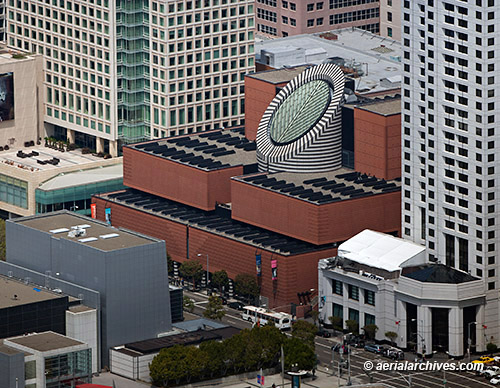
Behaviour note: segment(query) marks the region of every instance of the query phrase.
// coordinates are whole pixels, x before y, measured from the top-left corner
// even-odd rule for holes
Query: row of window
[[[47,116],[51,117],[79,125],[83,125],[85,127],[93,130],[97,130],[100,132],[104,132],[110,135],[111,129],[110,125],[105,124],[101,122],[94,120],[88,120],[90,119],[62,111],[58,109],[54,109],[51,107],[47,107],[46,112]]]
[[[355,21],[364,20],[368,19],[379,18],[380,14],[379,8],[372,8],[370,9],[365,9],[338,14],[330,15],[330,24],[340,24],[347,23]]]
[[[242,0],[197,0],[191,1],[189,0],[184,2],[182,1],[177,1],[174,3],[168,5],[168,13],[182,12],[192,10],[194,5],[194,9],[209,8],[221,5],[233,4],[237,3]],[[165,13],[165,3],[152,2],[152,11],[158,11],[161,13]]]
[[[339,295],[343,295],[344,290],[344,286],[343,282],[339,281],[340,280],[333,279],[332,283],[332,287],[333,293]],[[359,287],[349,284],[348,285],[348,295],[349,299],[353,299],[354,300],[359,301],[359,293],[360,291]],[[375,306],[375,294],[373,291],[364,289],[364,303]]]
[[[248,14],[253,16],[254,10],[253,4],[246,6],[241,6],[238,8],[223,9],[219,10],[207,11],[203,13],[199,12],[193,14],[179,15],[173,18],[173,16],[166,18],[153,15],[151,19],[152,24],[161,26],[165,26],[165,23],[168,22],[168,26],[176,26],[174,25],[182,26],[186,24],[197,23],[203,21],[210,21],[220,19],[226,19],[229,17],[243,16]]]
[[[335,317],[341,318],[342,322],[344,319],[343,306],[332,302],[332,315]],[[359,311],[355,309],[349,308],[348,311],[348,319],[360,323],[360,316]],[[374,325],[376,324],[376,320],[375,316],[371,314],[365,313],[364,316],[364,324],[365,326],[373,324]]]
[[[375,3],[379,3],[379,0],[330,0],[329,4],[331,9],[343,8],[348,7],[356,6],[366,4]],[[393,3],[389,4],[387,5],[393,5],[391,4]]]

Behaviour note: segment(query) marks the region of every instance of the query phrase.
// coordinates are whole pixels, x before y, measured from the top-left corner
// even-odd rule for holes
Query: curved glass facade
[[[310,130],[322,116],[331,99],[331,88],[327,81],[320,80],[315,80],[302,85],[290,94],[279,108],[272,118],[269,128],[269,133],[272,140],[277,144],[287,144],[297,139]]]

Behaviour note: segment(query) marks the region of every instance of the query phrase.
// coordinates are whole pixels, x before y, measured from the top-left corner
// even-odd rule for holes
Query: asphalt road
[[[372,371],[370,375],[373,383],[382,382],[395,388],[410,388],[408,376],[411,372],[411,387],[420,388],[478,388],[493,387],[485,377],[476,376],[474,372],[453,372],[447,371],[445,377],[443,372],[420,372]],[[352,349],[351,356],[351,379],[353,384],[370,383],[370,378],[364,371],[363,364],[367,361],[392,363],[396,362],[361,349]],[[339,338],[326,338],[316,337],[316,352],[323,372],[332,373],[332,354],[331,347],[341,339]],[[226,314],[222,322],[238,328],[252,328],[251,323],[243,320],[240,312],[225,306]],[[208,302],[208,297],[200,293],[195,293],[184,291],[184,294],[194,300],[195,304],[193,315],[202,316]],[[332,374],[332,382],[337,380],[337,363]],[[406,360],[412,360],[414,355],[406,352]],[[345,380],[348,374],[347,369],[343,369],[342,376]],[[335,353],[335,361],[339,360],[339,355]],[[448,361],[442,358],[441,362]]]

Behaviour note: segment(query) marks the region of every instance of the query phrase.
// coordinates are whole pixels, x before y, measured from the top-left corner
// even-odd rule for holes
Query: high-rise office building
[[[380,35],[385,37],[389,37],[399,41],[401,38],[401,6],[402,0],[380,0]]]
[[[320,32],[349,27],[356,27],[379,34],[380,23],[379,12],[379,0],[263,0],[256,0],[256,6],[257,28],[259,32],[274,36],[285,36]]]
[[[120,144],[240,124],[244,116],[244,75],[254,68],[254,0],[168,0],[160,1],[138,0],[54,0],[42,2],[33,0],[7,0],[7,43],[10,47],[43,54],[45,58],[45,91],[45,120],[47,132],[91,148],[116,154]]]
[[[498,52],[500,41],[500,0],[404,0],[402,6],[403,80],[402,91],[402,236],[426,246],[430,260],[444,263],[484,280],[487,308],[485,309],[488,337],[498,334],[498,295],[499,209],[500,187],[498,179],[500,169],[499,144],[500,129],[498,125],[500,105],[498,101],[500,58]]]

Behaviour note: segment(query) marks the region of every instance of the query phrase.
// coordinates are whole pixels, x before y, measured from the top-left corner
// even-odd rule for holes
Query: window
[[[354,309],[349,308],[349,320],[351,320],[355,321],[359,323],[359,311]]]
[[[334,279],[332,284],[332,288],[333,292],[334,293],[338,295],[343,295],[343,283],[340,281]]]
[[[343,321],[343,306],[338,304],[333,303],[332,306],[333,307],[332,310],[333,310],[332,314],[333,316],[341,318]]]
[[[365,303],[371,305],[375,306],[375,292],[369,290],[365,290]]]
[[[375,316],[367,313],[365,313],[365,326],[368,325],[375,325]]]
[[[348,294],[349,298],[355,300],[359,300],[359,287],[351,285],[349,285],[348,288]]]

